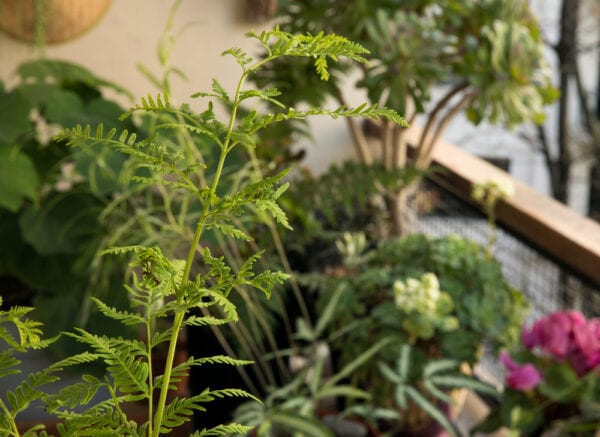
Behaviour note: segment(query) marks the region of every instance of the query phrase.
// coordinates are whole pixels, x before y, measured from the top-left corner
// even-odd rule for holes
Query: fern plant
[[[194,113],[189,106],[174,107],[166,95],[149,96],[121,117],[126,119],[137,113],[169,114],[171,121],[156,125],[154,135],[141,139],[128,131],[104,130],[103,126],[79,126],[64,131],[59,137],[75,147],[90,147],[95,144],[110,146],[125,154],[135,157],[139,166],[148,170],[133,177],[137,183],[191,193],[200,207],[185,256],[182,260],[166,256],[159,246],[133,245],[108,249],[102,255],[133,255],[131,282],[126,287],[131,303],[131,310],[119,310],[98,299],[94,300],[99,311],[109,318],[140,329],[146,341],[96,335],[78,327],[65,335],[89,347],[89,351],[64,359],[43,372],[42,382],[57,378],[55,374],[66,367],[93,361],[104,362],[108,376],[83,375],[80,382],[51,395],[45,394],[36,388],[38,380],[29,378],[23,387],[14,391],[23,402],[13,402],[14,395],[7,393],[8,405],[1,404],[5,416],[0,422],[0,435],[20,435],[16,425],[17,415],[32,399],[42,398],[48,409],[64,421],[59,426],[60,435],[114,435],[159,436],[188,421],[194,410],[204,410],[204,404],[216,398],[232,396],[253,397],[241,389],[206,390],[188,398],[169,398],[169,393],[191,367],[217,363],[242,366],[248,362],[226,356],[192,357],[182,364],[174,365],[175,347],[185,326],[220,325],[238,320],[238,308],[231,301],[231,292],[241,286],[254,288],[269,296],[275,284],[284,282],[287,276],[281,272],[255,269],[261,253],[252,254],[235,270],[225,262],[224,257],[214,255],[205,240],[208,231],[242,240],[253,240],[233,219],[247,209],[258,210],[273,217],[281,226],[290,227],[285,214],[277,202],[287,186],[283,181],[286,171],[248,183],[228,192],[221,189],[225,167],[234,150],[240,148],[251,150],[255,147],[255,134],[263,128],[282,121],[313,116],[385,118],[391,122],[404,124],[403,119],[392,110],[365,105],[354,108],[341,107],[335,109],[313,108],[298,110],[280,103],[277,89],[256,90],[245,88],[246,79],[267,63],[284,56],[311,57],[322,80],[329,78],[328,61],[342,57],[364,63],[365,48],[337,35],[294,35],[275,29],[268,32],[247,34],[262,45],[268,56],[256,60],[236,47],[223,53],[234,57],[242,72],[232,95],[217,80],[213,80],[212,91],[194,95],[208,99],[206,110]],[[193,162],[184,152],[162,142],[160,133],[174,129],[184,129],[202,137],[213,146],[218,157],[212,169],[200,161]],[[237,117],[242,104],[254,99],[269,101],[281,110],[264,115],[252,109],[242,118]],[[222,435],[247,431],[247,427],[230,424],[197,431],[193,435]],[[128,417],[126,407],[129,402],[143,402],[147,409],[147,420],[139,424]],[[163,374],[153,367],[152,357],[161,345],[168,350]],[[224,121],[218,119],[213,109],[215,101],[223,102],[231,110]],[[94,396],[101,388],[109,392],[109,399],[95,403]],[[25,434],[46,433],[38,427]],[[6,357],[7,369],[16,363]]]

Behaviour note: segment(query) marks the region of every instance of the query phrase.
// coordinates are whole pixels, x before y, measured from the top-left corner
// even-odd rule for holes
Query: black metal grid
[[[498,221],[496,239],[493,251],[494,255],[502,265],[504,272],[509,283],[522,291],[531,304],[530,320],[558,309],[578,309],[589,317],[600,317],[600,285],[591,284],[560,261],[543,252],[532,242],[504,227]],[[481,244],[486,244],[490,230],[486,217],[481,210],[471,203],[460,198],[436,181],[426,180],[416,196],[420,205],[424,204],[429,206],[428,210],[420,212],[412,227],[413,232],[422,232],[436,237],[453,233],[468,238]]]

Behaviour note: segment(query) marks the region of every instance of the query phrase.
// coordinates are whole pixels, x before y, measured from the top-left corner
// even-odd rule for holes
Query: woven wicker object
[[[94,26],[106,11],[112,0],[0,0],[0,29],[18,39],[30,42],[34,40],[35,26],[35,4],[42,8],[42,21],[45,32],[45,42],[54,43],[66,41],[79,35]]]

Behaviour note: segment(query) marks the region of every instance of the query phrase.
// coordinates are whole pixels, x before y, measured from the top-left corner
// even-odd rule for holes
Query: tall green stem
[[[240,94],[246,78],[251,71],[266,62],[268,58],[258,62],[252,67],[244,71],[237,85],[231,113],[225,138],[221,147],[221,152],[210,190],[209,200],[204,203],[187,256],[181,283],[177,296],[178,303],[183,303],[186,287],[194,260],[197,248],[204,230],[211,207],[211,200],[215,194],[221,178],[226,158],[231,149],[231,134],[234,128],[238,108],[240,104]],[[165,408],[169,386],[179,334],[182,327],[186,311],[180,310],[175,313],[172,327],[172,331],[168,349],[162,385],[154,419],[154,426],[151,435],[155,437],[159,436]]]

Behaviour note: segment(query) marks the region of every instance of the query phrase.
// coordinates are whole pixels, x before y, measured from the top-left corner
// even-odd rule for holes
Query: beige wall
[[[156,73],[160,72],[156,51],[157,42],[164,29],[172,1],[162,0],[113,0],[106,13],[98,24],[86,33],[68,42],[47,46],[46,57],[64,59],[79,63],[94,71],[99,76],[116,82],[131,90],[137,97],[156,91],[136,68],[136,64],[141,62]],[[177,78],[173,78],[174,96],[180,100],[188,97],[192,92],[207,89],[213,76],[218,75],[224,84],[232,84],[238,72],[232,58],[220,57],[222,51],[233,46],[248,48],[255,47],[243,34],[254,27],[259,30],[269,24],[252,25],[244,19],[245,0],[184,0],[175,18],[175,32],[190,24],[181,34],[173,52],[172,64],[184,71],[190,80],[185,82]],[[0,32],[0,77],[6,80],[20,62],[33,56],[35,51],[28,45],[15,40]]]

